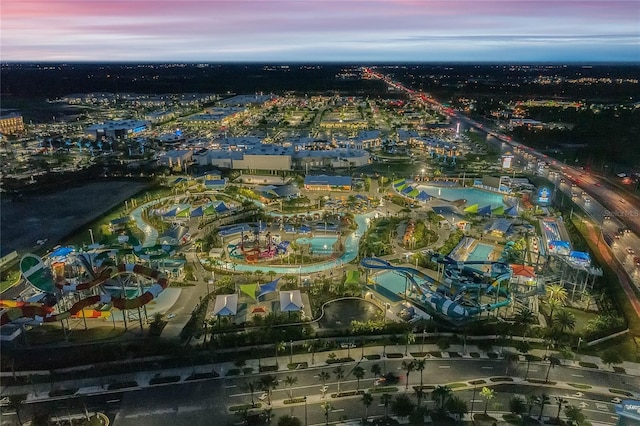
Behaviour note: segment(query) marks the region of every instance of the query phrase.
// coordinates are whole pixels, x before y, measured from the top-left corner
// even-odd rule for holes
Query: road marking
[[[480,368],[484,369],[493,369],[493,367],[491,366],[484,366]]]
[[[380,407],[384,407],[385,405],[386,404],[381,404],[383,403],[377,405]]]
[[[236,386],[238,385],[226,385],[225,388],[229,389],[234,388],[238,387]]]
[[[346,410],[344,409],[334,409],[331,411],[335,413],[338,412],[342,412]]]
[[[573,377],[585,377],[582,375],[576,374],[572,374]]]
[[[447,369],[451,367],[447,365],[443,365],[445,366],[439,366],[439,368],[443,369]]]

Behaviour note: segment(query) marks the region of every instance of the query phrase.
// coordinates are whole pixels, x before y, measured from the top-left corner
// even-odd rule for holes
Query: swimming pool
[[[376,284],[374,288],[375,290],[388,299],[393,302],[399,301],[404,298],[405,286],[409,289],[410,284],[404,274],[393,271],[384,271],[375,275],[373,280]],[[424,283],[424,281],[417,277],[413,277],[419,285]]]
[[[431,196],[443,199],[450,202],[465,198],[467,201],[466,206],[477,204],[481,207],[491,205],[493,209],[502,206],[506,206],[502,195],[481,190],[476,188],[460,187],[440,187],[436,186],[420,185],[418,190],[423,190]]]
[[[494,246],[478,243],[474,248],[469,254],[467,260],[470,261],[486,261],[491,253],[494,249]]]
[[[337,237],[311,237],[307,238],[300,238],[296,240],[297,244],[307,245],[311,245],[312,254],[329,254],[333,252],[333,245],[337,242]]]

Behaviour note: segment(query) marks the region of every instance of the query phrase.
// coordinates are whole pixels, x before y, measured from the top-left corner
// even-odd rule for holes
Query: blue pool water
[[[311,244],[311,249],[313,254],[329,254],[333,252],[333,245],[337,242],[337,237],[311,237],[309,238],[300,238],[296,240],[296,243],[306,245]]]
[[[376,274],[373,281],[376,283],[375,290],[391,301],[394,302],[404,299],[405,285],[411,285],[407,281],[405,275],[392,271],[385,271]],[[414,278],[418,284],[422,284],[425,282],[416,276]]]
[[[490,204],[494,209],[500,206],[505,206],[502,195],[481,190],[474,188],[452,187],[439,187],[435,186],[421,185],[418,189],[423,190],[433,197],[441,198],[447,201],[455,201],[461,199],[467,199],[466,207],[477,203],[480,208]]]
[[[474,248],[472,252],[469,253],[467,260],[472,261],[483,261],[488,260],[489,254],[493,251],[494,247],[489,245],[478,243]]]

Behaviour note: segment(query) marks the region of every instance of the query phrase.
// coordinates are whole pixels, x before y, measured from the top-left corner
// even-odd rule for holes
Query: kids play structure
[[[21,259],[20,266],[21,272],[25,280],[40,292],[37,301],[20,302],[0,300],[0,307],[5,309],[0,318],[0,326],[21,318],[29,318],[39,322],[50,322],[61,321],[75,316],[87,318],[108,317],[112,307],[123,311],[140,308],[155,299],[169,284],[166,276],[158,271],[139,264],[122,264],[115,266],[110,265],[94,269],[85,255],[75,253],[71,248],[61,248],[47,259],[47,264],[36,255],[28,254]],[[127,280],[122,278],[130,276],[142,277],[146,284],[143,288],[140,280]]]
[[[438,281],[425,273],[414,268],[405,266],[395,266],[382,259],[370,257],[361,260],[361,265],[365,268],[384,271],[391,271],[403,275],[407,281],[405,294],[408,301],[450,322],[459,323],[478,317],[482,312],[494,310],[509,305],[512,297],[502,283],[511,279],[512,271],[508,264],[502,262],[486,261],[459,262],[447,257],[434,257],[435,262],[443,266],[444,271],[442,282]],[[484,273],[473,266],[490,265],[490,271]]]
[[[286,253],[289,245],[288,241],[277,242],[277,239],[272,237],[271,233],[268,231],[262,239],[259,232],[255,232],[252,241],[248,235],[242,231],[240,241],[236,244],[228,244],[229,256],[244,260],[248,263],[256,263],[263,259],[271,259],[277,255]]]

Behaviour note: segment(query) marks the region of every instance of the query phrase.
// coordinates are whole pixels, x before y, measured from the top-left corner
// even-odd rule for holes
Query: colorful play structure
[[[256,263],[264,259],[271,259],[277,255],[286,253],[290,243],[286,241],[277,242],[276,238],[272,237],[271,233],[268,231],[262,239],[259,231],[253,232],[254,238],[250,239],[249,234],[245,234],[242,230],[240,239],[237,244],[229,244],[228,247],[230,257],[243,260],[251,264]]]
[[[72,249],[64,248],[64,254],[58,249],[57,256],[47,258],[48,264],[36,255],[27,254],[21,259],[20,266],[21,272],[26,282],[35,288],[40,292],[37,301],[24,301],[0,300],[0,307],[6,308],[0,317],[0,326],[22,318],[29,318],[39,322],[55,322],[73,317],[90,318],[109,317],[111,308],[128,310],[140,308],[155,299],[169,284],[166,276],[158,271],[139,264],[122,264],[115,266],[104,266],[94,271],[84,254],[74,254]],[[119,286],[114,280],[117,276],[132,274],[151,280],[152,284],[143,289]],[[68,278],[66,272],[71,262],[77,262],[85,271],[78,277]]]
[[[396,272],[404,276],[407,281],[405,293],[407,300],[430,313],[453,323],[464,322],[477,317],[484,311],[490,311],[509,305],[512,299],[506,288],[501,286],[502,282],[511,280],[512,272],[508,264],[498,261],[482,261],[460,262],[447,257],[438,256],[432,259],[444,268],[442,283],[438,281],[420,270],[405,266],[396,266],[382,259],[370,257],[361,260],[361,265],[367,269]],[[484,273],[474,268],[477,265],[490,265],[492,271]],[[493,300],[486,303],[486,297]]]

